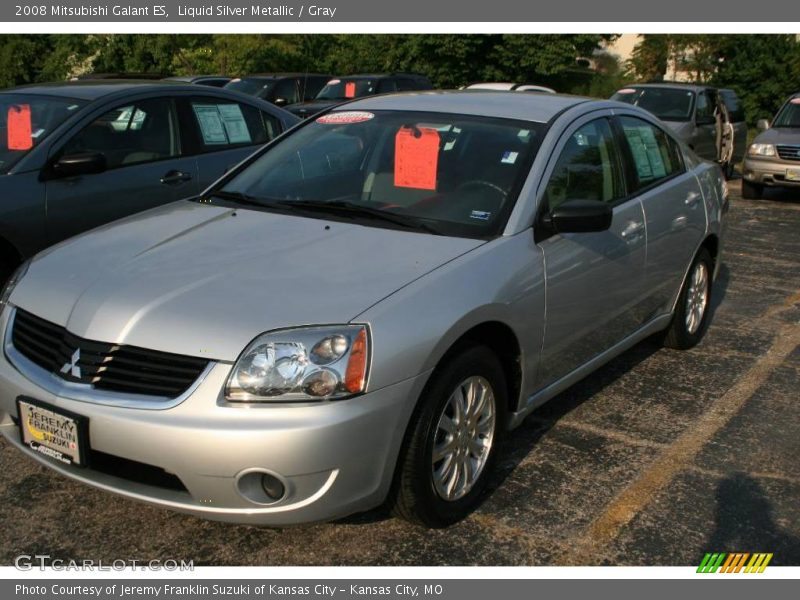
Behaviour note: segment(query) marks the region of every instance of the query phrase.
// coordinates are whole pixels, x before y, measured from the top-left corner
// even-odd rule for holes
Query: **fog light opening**
[[[286,499],[291,493],[289,488],[290,484],[281,475],[259,468],[254,468],[241,473],[236,480],[236,488],[240,495],[250,502],[264,506],[276,504]]]
[[[276,502],[283,498],[285,494],[285,486],[278,478],[270,474],[266,473],[261,476],[261,484],[264,492],[270,500]]]

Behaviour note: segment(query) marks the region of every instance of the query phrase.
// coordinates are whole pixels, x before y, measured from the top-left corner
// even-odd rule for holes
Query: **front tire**
[[[758,200],[762,198],[763,194],[763,185],[751,183],[743,180],[742,183],[742,197],[745,199]]]
[[[485,346],[470,345],[449,358],[433,375],[412,418],[399,462],[393,511],[396,515],[415,523],[435,528],[444,527],[463,519],[480,503],[496,459],[498,446],[505,426],[507,401],[506,382],[502,366],[494,353]]]
[[[698,253],[689,270],[688,275],[682,286],[673,318],[664,338],[664,345],[670,348],[685,350],[694,347],[702,338],[709,324],[713,266],[713,260],[708,250],[702,248]]]

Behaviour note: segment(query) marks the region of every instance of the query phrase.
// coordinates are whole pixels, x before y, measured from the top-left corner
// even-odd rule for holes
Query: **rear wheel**
[[[464,518],[480,503],[497,454],[497,447],[504,428],[507,402],[506,385],[503,368],[495,354],[485,346],[468,346],[451,358],[434,373],[409,427],[400,461],[393,510],[400,517],[430,527],[444,527]]]
[[[750,199],[757,200],[762,198],[764,185],[751,183],[743,180],[742,183],[742,197],[745,199]]]
[[[696,345],[702,338],[707,328],[709,320],[713,266],[713,262],[709,252],[704,247],[698,253],[690,269],[679,295],[678,301],[671,325],[667,331],[664,340],[664,345],[671,348],[682,349],[689,349]]]

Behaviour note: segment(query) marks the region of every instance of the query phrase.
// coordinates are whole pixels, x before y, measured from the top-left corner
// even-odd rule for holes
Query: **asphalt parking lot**
[[[545,565],[560,564],[697,565],[706,551],[773,552],[772,565],[800,565],[800,193],[770,192],[763,201],[741,200],[738,182],[732,182],[732,204],[724,263],[714,293],[714,319],[703,344],[688,352],[665,350],[652,341],[638,345],[537,411],[509,437],[492,493],[478,512],[449,530],[430,531],[411,526],[379,510],[333,523],[281,530],[214,523],[142,505],[78,485],[41,467],[0,440],[0,563],[9,565],[18,554],[47,554],[59,559],[185,559],[200,565]]]

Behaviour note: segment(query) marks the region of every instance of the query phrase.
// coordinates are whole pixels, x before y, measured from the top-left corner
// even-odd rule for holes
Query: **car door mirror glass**
[[[94,152],[82,152],[63,156],[56,161],[53,165],[53,171],[57,177],[65,177],[94,174],[101,173],[107,169],[107,161],[104,153]]]
[[[545,224],[558,233],[577,233],[606,231],[610,228],[613,216],[612,206],[605,202],[594,200],[572,199],[562,203],[545,216]]]

